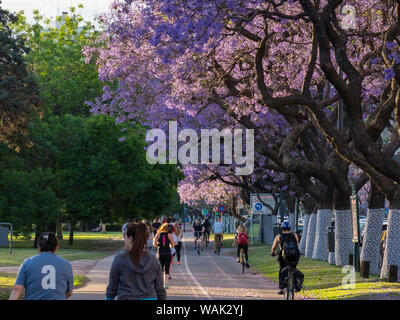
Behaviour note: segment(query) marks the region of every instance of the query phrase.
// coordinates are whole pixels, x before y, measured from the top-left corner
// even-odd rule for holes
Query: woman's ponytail
[[[147,226],[143,223],[139,223],[135,224],[131,223],[132,224],[128,224],[126,234],[127,238],[132,237],[132,246],[128,254],[129,254],[131,258],[134,265],[139,265],[139,262],[145,248],[147,248],[147,240],[149,235]]]

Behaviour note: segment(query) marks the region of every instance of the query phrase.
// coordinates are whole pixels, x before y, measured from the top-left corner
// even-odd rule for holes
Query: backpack
[[[290,262],[297,262],[299,255],[299,250],[297,244],[296,238],[295,237],[291,232],[289,240],[287,237],[282,234],[281,235],[281,245],[282,257],[285,261]]]
[[[244,234],[239,234],[238,237],[238,244],[247,244],[248,237],[247,234],[246,234],[242,233]]]

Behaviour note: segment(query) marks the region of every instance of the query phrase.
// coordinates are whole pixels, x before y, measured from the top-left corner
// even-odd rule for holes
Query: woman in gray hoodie
[[[160,263],[156,257],[151,253],[147,251],[147,245],[148,233],[146,225],[142,223],[136,224],[128,224],[126,232],[124,236],[125,246],[125,250],[114,257],[109,276],[109,283],[106,290],[106,300],[114,300],[116,296],[118,300],[166,300],[167,295],[163,285],[163,274]]]

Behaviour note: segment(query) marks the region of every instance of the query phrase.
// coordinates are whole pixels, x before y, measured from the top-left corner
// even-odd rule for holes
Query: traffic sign
[[[260,200],[261,198],[262,202],[269,204],[272,207],[276,206],[275,205],[275,201],[271,194],[263,193],[260,194],[251,194],[250,197],[250,210],[252,214],[263,215],[270,213],[270,212],[269,208],[262,204]]]
[[[224,205],[220,205],[218,208],[218,212],[222,213],[225,212],[225,206]]]

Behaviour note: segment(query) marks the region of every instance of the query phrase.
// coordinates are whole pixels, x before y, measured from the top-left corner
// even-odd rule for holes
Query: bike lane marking
[[[188,267],[187,256],[186,245],[186,241],[183,241],[184,252],[184,256],[185,266],[187,273],[189,274],[196,285],[200,290],[207,298],[207,299],[211,300],[211,297],[207,290],[200,284],[190,270],[189,265]]]

